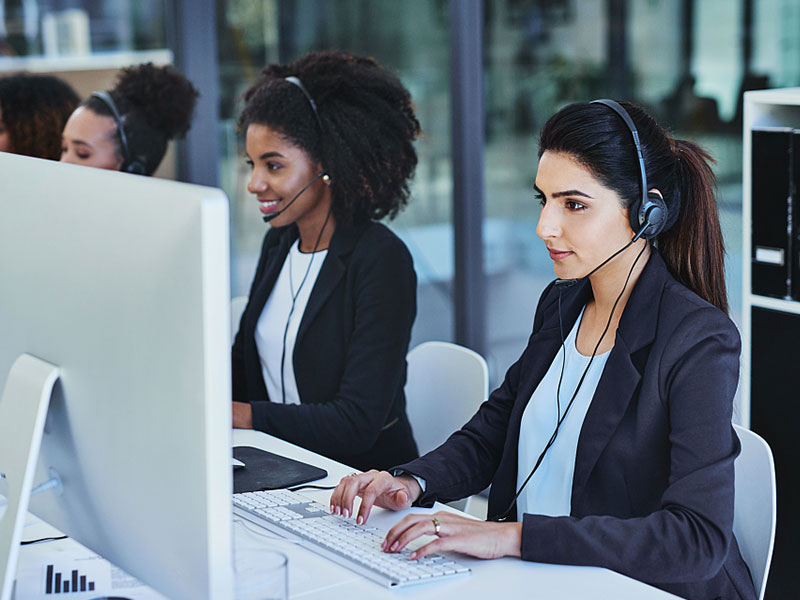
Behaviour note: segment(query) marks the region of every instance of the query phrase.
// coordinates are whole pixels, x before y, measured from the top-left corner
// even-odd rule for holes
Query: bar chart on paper
[[[66,573],[56,572],[54,564],[47,564],[45,571],[44,589],[46,595],[56,594],[60,595],[85,592],[95,590],[95,582],[87,579],[87,574],[80,574],[79,569],[73,569]]]
[[[65,548],[66,542],[61,542],[62,546],[26,547],[29,556],[22,555],[17,577],[14,600],[51,600],[59,598],[75,600],[94,600],[100,597],[119,598],[134,598],[138,600],[168,600],[166,597],[153,590],[101,557],[84,548],[74,544]]]
[[[102,596],[110,595],[111,587],[110,563],[83,550],[80,557],[69,557],[58,551],[36,564],[20,565],[14,599],[19,600],[47,600],[57,598],[70,598],[74,600],[88,600]]]

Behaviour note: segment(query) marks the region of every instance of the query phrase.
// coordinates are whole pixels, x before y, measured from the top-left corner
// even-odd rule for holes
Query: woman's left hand
[[[418,559],[433,553],[445,551],[454,551],[480,558],[495,558],[521,555],[521,536],[522,524],[518,522],[504,523],[480,521],[444,511],[433,514],[412,514],[405,517],[389,531],[382,545],[382,549],[387,552],[399,552],[410,542],[424,535],[438,535],[436,539],[411,553],[410,559]],[[438,534],[435,528],[438,523]]]

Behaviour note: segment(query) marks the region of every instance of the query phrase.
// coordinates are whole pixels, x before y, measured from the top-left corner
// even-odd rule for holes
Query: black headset
[[[285,367],[287,338],[291,320],[296,306],[296,302],[307,279],[316,253],[324,231],[332,213],[332,204],[318,235],[312,251],[312,255],[296,293],[291,287],[291,265],[289,270],[290,278],[291,305],[284,332],[282,342],[281,365],[281,385],[282,403],[286,405],[285,382]],[[284,79],[298,88],[303,94],[309,103],[318,125],[321,137],[323,132],[322,122],[317,109],[316,103],[299,78],[294,76],[284,77]],[[330,184],[330,177],[323,169],[303,187],[284,208],[270,215],[264,215],[263,220],[267,222],[282,213],[292,205],[317,179],[322,178],[325,183]],[[289,252],[291,253],[291,246]]]
[[[627,111],[617,102],[607,99],[600,99],[591,102],[607,106],[620,116],[632,134],[637,155],[643,196],[630,207],[629,216],[630,223],[635,235],[626,245],[617,251],[581,279],[556,280],[556,285],[559,289],[558,304],[559,326],[561,337],[562,363],[556,393],[557,420],[555,429],[523,483],[516,491],[507,508],[499,514],[489,516],[489,520],[505,521],[515,506],[518,498],[541,464],[545,456],[556,440],[561,426],[574,402],[593,362],[600,345],[610,326],[614,312],[626,289],[636,265],[648,245],[643,245],[631,267],[622,290],[617,297],[608,320],[601,336],[594,348],[590,359],[579,380],[576,388],[570,398],[562,416],[561,409],[560,394],[566,359],[565,340],[561,312],[561,290],[571,286],[588,277],[632,245],[640,238],[653,239],[663,230],[667,220],[667,206],[660,195],[648,192],[645,164],[637,130],[633,121]]]
[[[91,97],[98,99],[108,108],[117,125],[117,130],[119,134],[120,144],[123,156],[123,163],[119,170],[129,173],[140,175],[146,174],[145,166],[131,155],[123,125],[122,118],[111,95],[105,91],[98,91],[91,94]]]
[[[616,101],[608,99],[600,99],[590,102],[594,104],[603,104],[620,116],[632,135],[638,159],[641,185],[641,198],[632,205],[629,210],[629,218],[631,226],[636,235],[636,239],[642,237],[649,240],[654,238],[662,232],[667,222],[668,210],[663,198],[658,194],[649,192],[648,189],[645,164],[638,132],[634,123],[628,112]]]

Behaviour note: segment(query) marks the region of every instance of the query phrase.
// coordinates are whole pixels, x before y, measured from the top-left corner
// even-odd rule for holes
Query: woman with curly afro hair
[[[260,80],[244,94],[245,105],[239,121],[251,170],[248,191],[255,196],[261,217],[272,225],[264,239],[259,263],[232,351],[234,427],[258,429],[358,468],[393,465],[418,454],[405,409],[406,354],[416,310],[416,278],[411,257],[403,242],[378,220],[396,215],[408,202],[408,183],[418,161],[413,142],[420,131],[409,93],[396,76],[373,60],[342,52],[314,52],[286,65],[267,66]]]
[[[0,78],[0,151],[54,160],[58,160],[61,153],[61,133],[68,118],[80,101],[79,96],[67,83],[53,76],[23,73],[18,73]]]
[[[169,66],[158,67],[147,63],[123,69],[113,89],[94,93],[75,110],[64,127],[61,150],[61,161],[76,164],[151,176],[158,167],[166,151],[168,140],[185,136],[190,127],[198,92],[186,78]]]

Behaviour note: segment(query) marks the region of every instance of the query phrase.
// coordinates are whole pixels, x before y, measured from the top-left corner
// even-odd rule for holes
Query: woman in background
[[[80,100],[75,91],[65,82],[55,76],[23,73],[0,77],[0,152],[7,152],[47,159],[58,160],[61,154],[61,134],[65,124]]]
[[[183,137],[190,128],[198,92],[186,78],[169,66],[158,67],[147,63],[123,69],[113,89],[107,91],[95,92],[72,113],[63,130],[60,161],[76,164],[151,176],[158,167],[166,151],[168,140]]]
[[[258,429],[358,468],[376,464],[386,467],[418,456],[405,408],[406,355],[416,310],[416,278],[410,254],[401,240],[377,220],[394,216],[408,203],[408,182],[418,161],[413,143],[420,130],[408,92],[397,77],[372,60],[340,52],[318,52],[286,65],[271,65],[264,70],[262,79],[247,91],[239,126],[245,132],[247,161],[252,169],[248,189],[255,197],[254,207],[271,226],[265,237],[250,294],[232,350],[234,427]]]
[[[355,496],[363,498],[356,520],[365,522],[373,505],[399,509],[469,496],[491,484],[487,523],[448,513],[408,515],[388,532],[383,550],[394,553],[424,534],[439,537],[410,554],[413,559],[446,549],[484,558],[512,556],[535,562],[604,567],[692,600],[753,600],[756,592],[733,533],[734,461],[741,447],[730,420],[738,379],[740,344],[737,328],[729,318],[724,273],[724,252],[709,156],[693,142],[671,138],[649,115],[635,105],[603,100],[569,105],[550,118],[541,132],[536,188],[542,209],[536,231],[553,261],[557,279],[541,294],[527,348],[474,417],[435,451],[387,472],[373,471],[344,478],[330,499],[333,512],[352,515]]]

